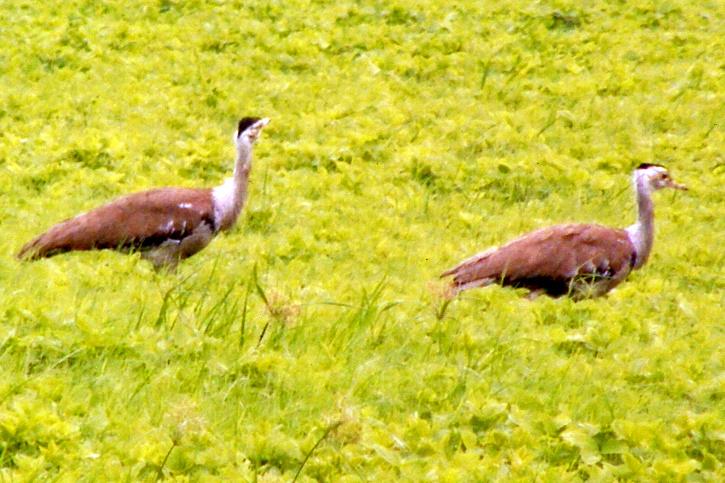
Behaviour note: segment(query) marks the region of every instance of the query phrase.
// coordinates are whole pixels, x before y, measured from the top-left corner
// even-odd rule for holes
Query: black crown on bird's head
[[[239,122],[238,126],[237,137],[238,137],[247,129],[251,126],[261,120],[257,117],[243,117]]]
[[[651,168],[654,167],[665,168],[664,166],[659,164],[653,163],[641,163],[636,169],[638,170]]]

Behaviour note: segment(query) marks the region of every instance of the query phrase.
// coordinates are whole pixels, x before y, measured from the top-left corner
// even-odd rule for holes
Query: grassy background
[[[178,478],[289,481],[300,471],[301,481],[536,479],[546,481],[589,479],[719,480],[725,472],[723,293],[725,58],[725,7],[718,1],[551,2],[467,2],[447,7],[436,1],[352,2],[38,2],[11,0],[0,3],[0,291],[0,477],[12,480],[74,480]],[[465,293],[439,319],[441,285],[436,274],[470,254],[537,227],[573,220],[625,226],[635,218],[628,173],[640,162],[663,162],[691,192],[656,194],[657,233],[651,262],[608,297],[592,301],[522,300],[518,292],[495,287]],[[257,146],[250,198],[238,226],[171,274],[157,274],[141,259],[108,252],[71,254],[25,265],[12,257],[24,242],[57,221],[128,192],[166,185],[198,186],[218,184],[232,170],[234,122],[244,114],[273,118]]]

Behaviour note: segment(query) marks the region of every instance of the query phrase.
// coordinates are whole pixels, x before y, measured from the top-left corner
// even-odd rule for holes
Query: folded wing
[[[118,199],[108,204],[59,223],[43,234],[27,243],[18,254],[18,258],[35,259],[73,250],[108,249],[128,250],[133,249],[150,249],[170,240],[181,240],[205,224],[214,227],[214,213],[210,189],[163,188],[133,194]]]
[[[623,279],[631,269],[635,255],[634,248],[625,231],[592,224],[570,224],[550,227],[532,232],[497,249],[493,249],[470,258],[457,266],[445,272],[442,276],[454,275],[453,284],[455,290],[459,291],[496,282],[506,285],[545,291],[554,296],[564,295],[572,289],[572,282],[588,277],[594,282],[606,283],[601,288],[609,290]]]

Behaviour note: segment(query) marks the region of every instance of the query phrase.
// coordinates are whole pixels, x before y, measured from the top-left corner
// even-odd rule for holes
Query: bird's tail
[[[57,224],[47,231],[26,243],[20,250],[17,255],[17,259],[29,261],[52,256],[67,251],[77,249],[88,249],[78,235],[83,221],[80,217],[76,217]]]
[[[450,288],[453,294],[453,295],[457,295],[461,292],[472,288],[483,287],[491,284],[496,280],[491,278],[485,278],[477,279],[465,282],[462,282],[455,278],[451,281]]]
[[[449,296],[453,297],[457,295],[461,292],[468,289],[486,286],[495,282],[495,279],[486,277],[482,278],[473,278],[465,269],[469,267],[458,266],[441,274],[441,278],[452,275],[454,275],[449,284]]]
[[[58,243],[53,235],[50,231],[46,232],[26,243],[17,254],[17,259],[28,261],[35,260],[46,257],[59,252],[57,248]]]
[[[43,235],[34,239],[25,244],[17,254],[16,257],[21,260],[33,260],[39,258],[38,251],[39,253],[38,246]]]
[[[485,286],[495,282],[494,278],[484,276],[479,278],[475,274],[477,266],[486,260],[496,249],[490,249],[479,253],[463,261],[457,265],[443,272],[440,276],[442,278],[449,276],[453,276],[450,285],[450,289],[453,295],[456,295],[462,291],[472,288]]]
[[[439,277],[442,278],[452,275],[458,275],[477,264],[488,257],[495,252],[495,248],[493,248],[476,254],[464,260],[457,265],[443,272]]]

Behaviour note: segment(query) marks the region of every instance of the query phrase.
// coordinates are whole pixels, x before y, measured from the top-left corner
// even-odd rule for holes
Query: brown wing
[[[625,231],[591,224],[568,224],[541,229],[523,236],[498,249],[490,250],[465,261],[454,268],[445,272],[443,276],[454,275],[453,285],[459,290],[499,282],[505,285],[526,287],[533,290],[542,289],[553,295],[562,295],[569,292],[571,280],[578,276],[589,275],[604,278],[622,278],[631,268],[635,250]]]
[[[18,258],[35,259],[71,250],[145,248],[157,245],[169,239],[181,239],[205,222],[213,227],[214,213],[210,189],[163,188],[133,194],[118,199],[108,204],[59,223],[43,234],[26,244],[18,254]]]

